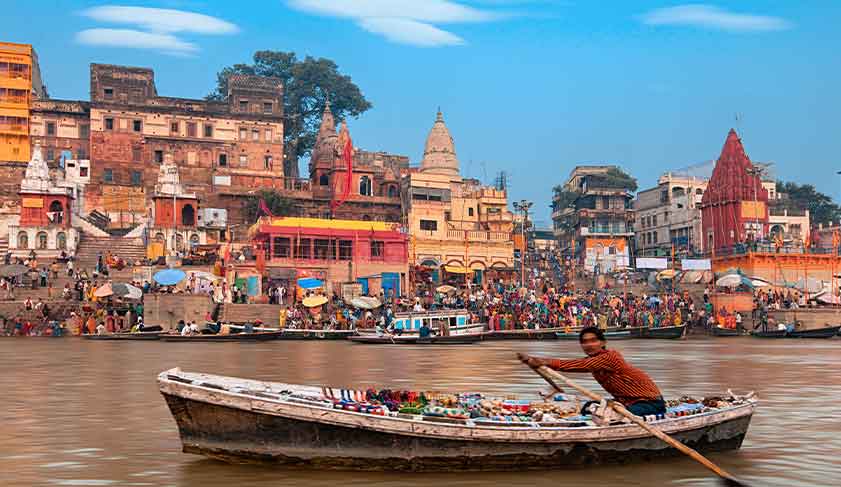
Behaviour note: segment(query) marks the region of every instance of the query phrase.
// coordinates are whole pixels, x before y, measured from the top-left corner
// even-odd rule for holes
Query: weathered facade
[[[701,216],[700,203],[707,185],[708,179],[674,174],[670,172],[661,176],[656,187],[639,192],[634,202],[635,217],[634,224],[636,251],[638,256],[671,255],[673,247],[676,252],[702,252]]]
[[[31,45],[4,42],[0,42],[0,164],[18,164],[25,167],[30,158],[29,121],[31,107],[34,100],[45,97],[46,91],[41,78],[37,54]]]

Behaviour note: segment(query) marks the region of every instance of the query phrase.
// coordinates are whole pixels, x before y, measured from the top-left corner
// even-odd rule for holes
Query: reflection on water
[[[228,465],[181,453],[177,429],[155,385],[156,374],[175,365],[187,370],[295,383],[354,387],[385,386],[426,390],[534,393],[547,388],[540,378],[514,360],[514,352],[579,356],[577,343],[561,341],[483,343],[475,346],[435,347],[377,347],[338,342],[200,343],[91,342],[74,339],[25,338],[0,340],[0,386],[5,420],[0,425],[0,485],[119,486],[336,486],[405,486],[407,474],[281,471],[264,467]],[[706,339],[693,337],[686,341],[628,341],[612,344],[653,376],[667,396],[716,394],[730,388],[739,393],[755,390],[762,401],[741,451],[712,456],[720,465],[759,486],[841,485],[841,438],[836,406],[841,400],[841,340],[815,341],[761,340],[749,338]],[[648,485],[717,485],[702,468],[685,458],[656,463],[541,472],[477,474],[428,474],[412,476],[411,481],[466,487],[494,484],[515,486]],[[591,379],[580,375],[581,383],[595,387]]]

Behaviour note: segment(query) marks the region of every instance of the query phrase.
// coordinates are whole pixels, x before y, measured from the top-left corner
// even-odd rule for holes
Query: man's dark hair
[[[582,329],[579,333],[579,342],[582,343],[586,334],[592,334],[596,336],[601,342],[606,342],[606,338],[602,330],[598,327],[590,326],[591,327],[586,327]]]

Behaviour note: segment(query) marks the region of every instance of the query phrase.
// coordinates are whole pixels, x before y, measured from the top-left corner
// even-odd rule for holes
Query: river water
[[[564,341],[502,342],[450,347],[369,346],[340,342],[200,343],[127,342],[95,342],[76,339],[0,338],[0,398],[4,420],[0,425],[0,485],[119,486],[327,486],[404,487],[408,482],[465,487],[493,485],[520,486],[717,485],[703,468],[684,458],[654,463],[548,471],[477,474],[408,474],[292,471],[253,466],[230,465],[181,453],[177,429],[154,380],[160,371],[177,366],[185,370],[295,383],[360,388],[370,386],[457,392],[475,390],[491,393],[533,393],[547,388],[540,378],[515,360],[514,351],[570,357],[581,355],[577,343]],[[610,344],[652,375],[667,397],[713,395],[729,388],[738,393],[756,391],[761,401],[741,451],[711,455],[712,460],[756,486],[841,486],[841,426],[838,409],[841,398],[841,340],[764,340],[749,338],[693,338],[683,341],[623,341]],[[597,387],[589,376],[577,375],[583,385]]]

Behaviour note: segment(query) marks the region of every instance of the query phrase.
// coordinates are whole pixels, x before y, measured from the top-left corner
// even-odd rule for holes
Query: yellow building
[[[462,179],[452,137],[440,112],[427,138],[421,167],[404,178],[403,197],[404,219],[410,234],[409,262],[425,271],[415,276],[416,284],[426,284],[446,282],[457,284],[471,283],[484,284],[490,279],[510,277],[514,265],[513,244],[511,237],[513,226],[513,214],[508,210],[506,191],[482,185],[477,179]]]
[[[41,79],[37,56],[31,45],[0,42],[0,163],[27,163],[30,158],[29,123],[30,111],[33,99],[47,97]]]

